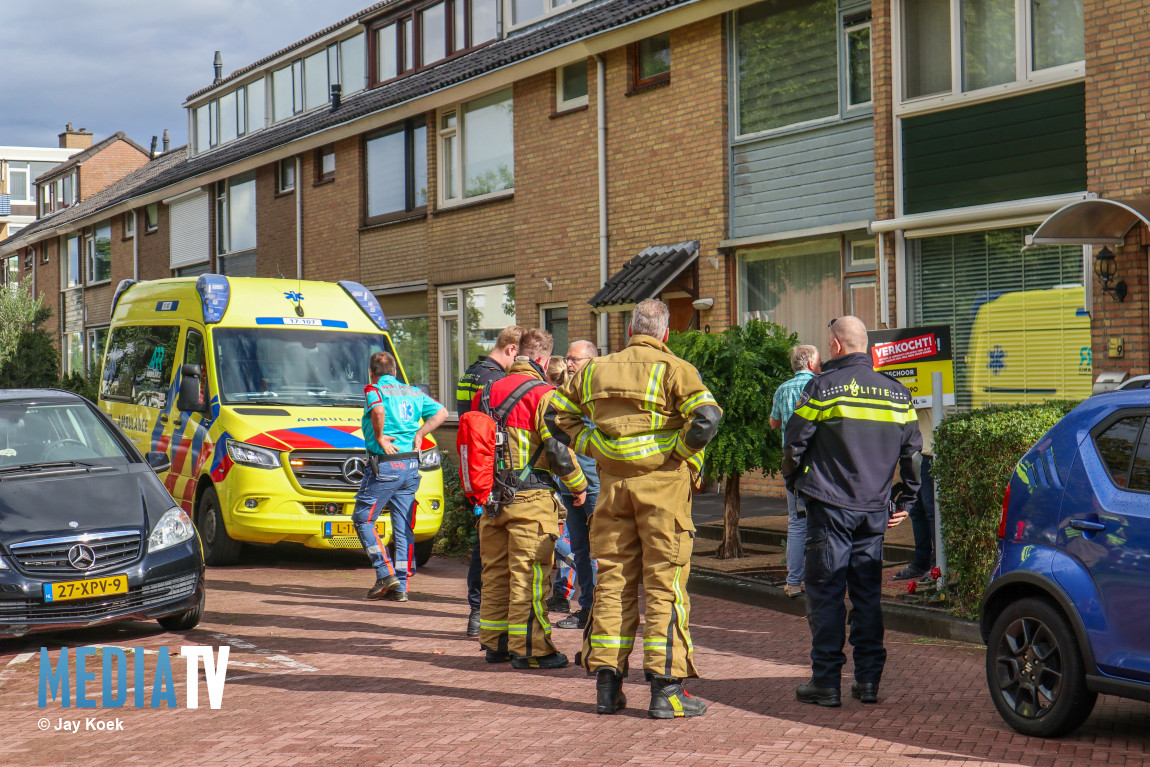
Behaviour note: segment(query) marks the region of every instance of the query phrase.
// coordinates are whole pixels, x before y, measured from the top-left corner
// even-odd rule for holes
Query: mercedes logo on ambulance
[[[366,460],[361,457],[357,456],[347,459],[342,466],[342,476],[348,484],[358,485],[363,479],[367,464]]]
[[[89,546],[82,544],[78,544],[71,547],[68,552],[68,561],[76,570],[87,570],[93,567],[96,560],[96,556],[94,550]]]

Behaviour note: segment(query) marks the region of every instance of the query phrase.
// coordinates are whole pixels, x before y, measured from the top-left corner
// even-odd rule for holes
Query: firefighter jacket
[[[640,476],[672,462],[686,462],[695,475],[702,469],[705,445],[714,437],[722,412],[693,365],[677,357],[658,339],[641,334],[632,336],[625,350],[589,361],[552,399],[553,421],[569,438],[577,453],[592,456],[603,470],[620,477]]]
[[[487,384],[502,379],[506,374],[501,366],[486,356],[480,356],[463,374],[457,384],[456,401],[457,416],[472,410],[472,403],[476,394]]]
[[[785,429],[782,469],[789,490],[831,506],[860,511],[884,511],[889,508],[891,485],[896,465],[906,490],[896,501],[900,510],[908,510],[915,500],[920,484],[919,469],[922,440],[909,390],[900,382],[873,369],[868,353],[852,353],[823,362],[822,372],[807,384]]]
[[[533,471],[523,487],[551,487],[550,473],[556,475],[571,493],[578,494],[587,488],[587,480],[573,452],[560,441],[554,438],[545,420],[555,388],[549,385],[535,387],[526,393],[507,416],[506,431],[511,450],[512,469],[521,471],[533,455],[537,455]],[[490,406],[494,409],[527,378],[544,379],[537,369],[525,358],[517,358],[505,376],[491,384]],[[473,408],[478,409],[480,394],[473,401]]]

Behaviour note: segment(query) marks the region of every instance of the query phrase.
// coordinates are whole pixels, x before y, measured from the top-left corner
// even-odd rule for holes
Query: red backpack
[[[498,514],[501,507],[511,502],[519,485],[529,474],[542,449],[542,444],[519,473],[512,469],[510,446],[506,424],[509,413],[529,391],[539,386],[547,386],[542,380],[531,379],[517,386],[500,405],[493,409],[490,403],[491,383],[485,385],[480,394],[479,409],[467,412],[460,416],[456,443],[459,457],[459,469],[465,495],[479,515],[484,507],[492,514]]]

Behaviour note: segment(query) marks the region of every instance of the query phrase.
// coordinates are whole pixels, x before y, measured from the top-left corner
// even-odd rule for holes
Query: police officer
[[[415,495],[419,486],[419,446],[424,437],[444,422],[448,414],[444,407],[417,388],[403,383],[396,378],[397,368],[395,358],[386,352],[377,352],[371,356],[369,363],[371,384],[365,388],[366,401],[362,422],[362,430],[369,459],[356,499],[352,520],[377,576],[376,582],[366,595],[368,599],[390,598],[402,602],[407,602],[407,581],[415,572],[413,518]],[[389,507],[398,570],[389,557],[376,529],[375,522],[383,507]]]
[[[510,408],[505,421],[511,453],[511,470],[519,485],[513,499],[493,514],[486,511],[480,519],[479,532],[482,559],[483,597],[481,605],[480,641],[489,663],[510,661],[513,667],[523,669],[552,669],[565,667],[569,660],[553,646],[544,596],[549,591],[555,544],[559,531],[559,508],[549,472],[556,474],[581,506],[586,499],[586,481],[573,453],[551,434],[544,420],[554,388],[545,383],[544,365],[550,356],[553,342],[549,332],[533,328],[522,333],[519,346],[520,354],[505,378],[488,385],[489,406],[494,410],[521,387],[535,385],[519,393],[520,399]]]
[[[808,620],[812,636],[812,679],[795,690],[798,701],[832,707],[841,706],[840,685],[846,618],[844,595],[848,586],[852,605],[850,639],[853,649],[855,676],[851,695],[865,703],[875,703],[886,657],[880,601],[884,531],[904,519],[918,492],[921,439],[910,392],[900,382],[874,370],[868,352],[867,328],[857,317],[847,316],[831,321],[829,339],[831,359],[822,364],[822,373],[807,384],[785,429],[783,469],[788,489],[806,499],[807,527],[805,574]],[[891,483],[897,463],[905,490],[896,500],[896,513],[891,514]]]
[[[457,416],[471,410],[473,398],[486,384],[503,378],[518,354],[519,340],[524,328],[516,325],[505,328],[497,337],[495,347],[490,355],[481,355],[464,373],[457,384],[456,397]],[[468,600],[470,611],[466,635],[473,638],[479,635],[482,566],[479,541],[477,536],[472,552],[467,578]]]
[[[716,433],[721,411],[696,370],[667,349],[669,310],[663,302],[651,298],[638,303],[633,312],[627,349],[589,361],[553,399],[555,424],[569,436],[576,451],[593,456],[599,468],[600,492],[590,531],[590,555],[599,561],[591,618],[584,635],[581,664],[597,677],[597,713],[613,714],[627,705],[621,688],[638,627],[638,593],[641,580],[647,594],[642,663],[652,692],[648,715],[655,718],[699,716],[707,710],[703,702],[686,694],[681,680],[697,676],[689,627],[689,601],[686,590],[695,529],[691,517],[691,483],[703,465],[703,449]]]

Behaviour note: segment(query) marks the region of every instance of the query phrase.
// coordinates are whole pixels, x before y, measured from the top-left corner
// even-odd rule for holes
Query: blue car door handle
[[[1075,519],[1070,521],[1070,526],[1077,529],[1085,531],[1098,532],[1105,530],[1106,526],[1104,523],[1092,521],[1084,519]]]

